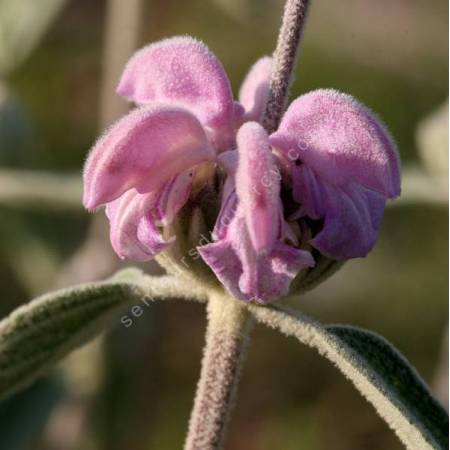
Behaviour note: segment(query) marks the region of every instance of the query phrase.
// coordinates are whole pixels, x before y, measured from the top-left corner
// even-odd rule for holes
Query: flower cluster
[[[251,69],[240,88],[239,101],[234,101],[230,84],[222,65],[204,44],[190,37],[176,37],[152,44],[137,52],[128,63],[116,91],[138,107],[110,128],[96,144],[87,159],[84,175],[84,206],[90,210],[105,204],[110,224],[112,246],[120,257],[144,262],[173,245],[177,236],[164,236],[163,229],[172,223],[188,200],[196,183],[205,182],[199,174],[206,165],[213,168],[212,174],[220,174],[221,186],[219,199],[221,207],[212,235],[214,241],[197,248],[200,255],[230,293],[238,299],[268,302],[286,294],[293,280],[301,271],[314,266],[316,252],[338,261],[365,256],[372,248],[377,238],[387,199],[400,194],[399,162],[395,146],[388,132],[370,111],[351,97],[332,90],[317,90],[299,97],[288,108],[277,131],[269,136],[260,123],[268,95],[272,60],[267,57],[260,59]]]

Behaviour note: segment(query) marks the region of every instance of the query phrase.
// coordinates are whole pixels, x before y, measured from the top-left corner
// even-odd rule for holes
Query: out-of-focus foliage
[[[29,148],[32,137],[32,127],[30,118],[25,109],[18,99],[13,96],[7,89],[6,84],[0,82],[0,164],[13,166],[26,163],[27,159],[27,148]]]
[[[49,25],[56,16],[63,6],[66,0],[0,0],[0,77],[4,76],[20,64],[29,54],[43,36]]]
[[[449,134],[449,104],[447,99],[437,110],[420,122],[417,131],[417,138],[420,155],[427,170],[436,178],[441,182],[442,189],[446,191],[448,186]]]
[[[41,379],[27,389],[21,392],[12,398],[0,402],[0,426],[1,446],[2,450],[26,450],[33,447],[39,439],[51,413],[56,404],[60,401],[64,394],[64,387],[60,378],[56,375]]]

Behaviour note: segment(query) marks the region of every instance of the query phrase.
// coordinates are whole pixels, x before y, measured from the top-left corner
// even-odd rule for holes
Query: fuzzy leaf
[[[0,322],[0,399],[1,399],[28,385],[71,351],[87,342],[105,329],[120,313],[123,307],[142,300],[145,296],[146,300],[175,297],[185,297],[191,290],[184,288],[184,292],[178,283],[171,277],[150,277],[142,275],[141,271],[128,269],[119,273],[107,281],[91,283],[57,291],[44,295],[19,308]]]
[[[375,375],[380,387],[394,399],[398,408],[407,416],[422,427],[424,432],[431,435],[433,441],[440,444],[441,448],[448,448],[448,415],[433,397],[429,389],[416,371],[399,351],[382,337],[370,331],[355,327],[338,325],[326,327],[327,331],[337,337],[337,343],[342,346],[342,353],[351,358],[361,371],[366,372],[368,376]]]
[[[294,336],[303,343],[315,349],[334,364],[355,386],[366,399],[374,406],[378,413],[395,432],[408,449],[448,449],[448,415],[431,394],[429,390],[416,371],[398,351],[382,337],[363,329],[345,326],[323,326],[303,314],[277,306],[263,307],[250,305],[249,308],[257,320],[290,336]]]

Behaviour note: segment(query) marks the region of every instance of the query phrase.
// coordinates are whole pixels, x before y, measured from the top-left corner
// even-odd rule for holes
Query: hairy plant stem
[[[208,303],[208,322],[202,367],[193,408],[190,420],[188,433],[185,445],[185,450],[215,450],[223,448],[224,435],[237,388],[242,363],[249,338],[249,334],[253,321],[245,308],[239,301],[222,294],[213,294]]]
[[[305,20],[310,2],[310,0],[287,0],[285,6],[283,18],[273,59],[273,63],[269,91],[266,108],[262,123],[268,133],[274,132],[278,127],[280,121],[285,109],[292,79],[292,75],[296,62],[299,44],[304,26]]]
[[[184,450],[217,450],[222,448],[227,424],[237,387],[242,363],[249,338],[249,334],[253,321],[244,305],[233,298],[215,293],[210,298],[208,304],[208,323],[202,368],[190,421]],[[274,57],[268,98],[263,120],[263,126],[270,133],[276,130],[284,112],[297,55],[297,51],[309,3],[309,0],[287,0]]]

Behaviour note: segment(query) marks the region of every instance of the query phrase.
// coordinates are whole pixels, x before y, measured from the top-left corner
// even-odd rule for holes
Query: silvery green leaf
[[[33,49],[63,6],[66,0],[0,0],[0,76],[4,76],[8,72],[12,70],[20,64],[28,55]]]
[[[257,320],[290,336],[294,336],[303,343],[315,349],[334,364],[355,386],[364,397],[374,406],[378,413],[395,432],[407,448],[412,450],[441,449],[448,449],[448,415],[438,402],[434,399],[426,385],[413,367],[394,347],[381,337],[367,330],[345,326],[324,326],[300,313],[277,306],[266,307],[248,306]]]
[[[97,335],[119,317],[124,307],[145,300],[147,306],[149,301],[162,298],[185,297],[190,295],[191,291],[171,277],[149,277],[134,269],[128,269],[117,274],[107,281],[91,283],[49,293],[38,298],[20,307],[0,322],[0,399],[28,385],[70,352]]]
[[[335,337],[337,345],[342,346],[342,354],[351,359],[358,368],[369,376],[376,376],[379,388],[392,398],[398,409],[421,429],[423,435],[430,435],[430,441],[438,448],[448,448],[448,415],[438,402],[434,398],[429,389],[417,372],[400,352],[382,337],[370,331],[355,327],[338,325],[326,327],[327,331]]]

